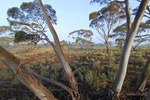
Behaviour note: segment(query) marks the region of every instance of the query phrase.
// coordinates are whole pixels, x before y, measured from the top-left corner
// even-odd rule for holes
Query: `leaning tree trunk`
[[[48,89],[47,91],[47,87],[46,89],[41,82],[40,82],[30,73],[28,71],[24,66],[20,60],[18,59],[12,54],[6,50],[1,46],[0,47],[0,61],[1,61],[9,67],[13,72],[15,76],[16,77],[18,78],[21,83],[22,83],[34,93],[39,99],[44,100],[56,100],[56,99]]]
[[[139,78],[137,82],[136,89],[135,87],[135,92],[142,91],[143,91],[148,80],[150,75],[150,57],[149,57],[145,65],[140,77]]]
[[[117,73],[117,74],[113,88],[113,90],[116,95],[117,96],[118,96],[122,88],[122,87],[126,74],[128,62],[131,50],[134,39],[138,31],[139,26],[143,16],[146,8],[148,4],[149,0],[142,0],[136,15],[134,19],[134,23],[133,21],[131,28],[130,27],[126,27],[131,29],[128,29],[127,35],[123,49],[122,56],[121,54],[121,59],[118,72]],[[127,1],[129,0],[125,0]],[[128,24],[127,26],[129,26]]]
[[[42,10],[47,23],[50,30],[54,39],[55,45],[57,52],[56,50],[60,63],[61,61],[61,64],[63,67],[66,73],[71,86],[74,91],[75,97],[78,98],[79,98],[78,87],[78,86],[73,73],[71,68],[70,67],[70,66],[63,52],[60,44],[59,39],[55,30],[52,25],[52,24],[44,7],[41,0],[37,0],[37,1],[41,7]]]

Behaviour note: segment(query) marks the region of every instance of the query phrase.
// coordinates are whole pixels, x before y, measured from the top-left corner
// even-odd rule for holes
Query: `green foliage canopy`
[[[22,31],[18,31],[14,33],[16,34],[15,35],[14,42],[19,43],[17,42],[28,41],[39,41],[40,37],[38,34],[27,34],[26,32]]]
[[[89,18],[90,22],[91,20],[90,27],[97,28],[103,27],[106,22],[109,26],[110,27],[111,27],[115,24],[120,20],[123,20],[125,17],[125,12],[124,8],[123,3],[112,2],[107,5],[109,6],[104,7],[100,10],[98,12],[94,12],[90,13]]]
[[[45,21],[44,17],[43,16],[42,12],[39,5],[37,3],[33,2],[23,2],[21,6],[19,7],[21,8],[15,7],[11,7],[13,8],[8,9],[7,13],[9,21],[10,20],[16,21],[18,22],[22,22],[31,23],[39,21]],[[46,4],[44,5],[47,12],[49,16],[49,19],[50,17],[52,23],[56,24],[57,19],[56,15],[56,11],[52,8],[52,6]]]
[[[119,26],[114,29],[114,35],[113,33],[112,37],[122,36],[126,36],[126,23],[123,24]],[[144,32],[142,33],[147,32],[148,33],[150,29],[150,25],[147,21],[145,22],[141,22],[139,27],[138,34],[137,36],[142,35],[140,33]]]
[[[20,42],[37,38],[36,40],[39,40],[39,37],[45,36],[42,34],[45,34],[47,27],[47,25],[41,9],[38,3],[36,2],[23,2],[18,9],[18,7],[13,7],[9,9],[8,9],[7,13],[8,17],[7,19],[10,24],[11,29],[13,29],[15,34],[15,42]],[[44,6],[50,19],[53,24],[57,24],[56,21],[57,21],[56,12],[50,5],[46,4]]]
[[[69,36],[73,36],[71,37],[77,41],[75,42],[81,44],[92,43],[91,40],[92,40],[93,32],[91,30],[81,29],[80,30],[76,30],[72,32],[69,33]]]
[[[150,28],[150,24],[147,20],[146,22],[141,22],[138,30],[138,34],[136,36],[134,42],[136,43],[136,47],[137,46],[142,43],[148,41],[150,41],[150,36],[149,32]],[[121,42],[123,45],[127,31],[126,33],[126,23],[125,23],[119,26],[114,29],[114,34],[111,35],[111,37],[116,38],[116,43],[120,42],[121,39]]]
[[[89,14],[89,20],[91,21],[89,26],[95,29],[98,33],[102,39],[102,41],[105,45],[107,53],[109,53],[109,48],[110,44],[109,39],[113,33],[113,31],[117,25],[119,25],[121,22],[122,21],[124,20],[126,16],[125,13],[125,8],[124,3],[120,2],[109,2],[107,6],[104,7],[100,10],[96,12],[93,12]]]

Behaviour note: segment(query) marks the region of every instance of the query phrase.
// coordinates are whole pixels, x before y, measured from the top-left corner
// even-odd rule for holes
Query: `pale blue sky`
[[[90,0],[42,0],[44,4],[50,4],[56,11],[56,15],[58,19],[57,24],[58,25],[54,25],[55,28],[57,32],[60,39],[61,40],[66,40],[70,41],[73,39],[69,38],[68,37],[68,33],[74,31],[74,30],[83,29],[89,29],[95,32],[92,28],[89,27],[89,22],[90,24],[89,17],[89,13],[95,11],[97,11],[102,7],[98,4],[90,4]],[[7,17],[7,12],[8,8],[14,7],[18,7],[23,3],[21,2],[25,2],[34,1],[32,0],[2,0],[0,4],[0,26],[4,25],[8,25],[8,23],[6,19]],[[95,42],[100,42],[95,35],[93,38],[94,43]]]
[[[100,6],[101,7],[99,4],[95,4],[91,5],[90,2],[90,0],[73,0],[75,1],[69,0],[57,0],[53,1],[50,1],[50,3],[56,11],[58,19],[58,24],[59,25],[55,26],[57,32],[58,32],[60,39],[63,39],[68,37],[68,33],[74,31],[74,30],[83,29],[89,29],[93,31],[94,33],[95,31],[91,28],[89,26],[89,22],[90,24],[89,17],[89,13],[91,13],[91,12],[100,10]],[[96,42],[101,42],[96,38],[98,37],[93,37],[93,41]],[[71,39],[72,38],[69,38],[69,42]]]
[[[49,4],[55,9],[57,18],[58,18],[57,25],[54,25],[55,28],[57,32],[60,39],[61,40],[65,40],[70,41],[73,39],[69,38],[68,37],[68,33],[74,31],[74,30],[83,29],[89,29],[93,31],[95,35],[94,34],[93,41],[94,42],[98,43],[101,42],[97,37],[99,37],[99,36],[95,30],[89,27],[89,22],[90,24],[89,17],[89,13],[100,10],[100,8],[103,6],[96,3],[95,3],[91,5],[90,2],[92,0],[42,0],[43,4]],[[0,4],[0,26],[7,25],[8,25],[8,23],[6,19],[7,17],[7,12],[8,8],[15,7],[19,7],[22,3],[23,2],[29,2],[34,0],[2,0]],[[136,5],[132,5],[135,6],[136,8]],[[131,0],[134,1],[136,0]],[[52,37],[51,35],[50,37]]]

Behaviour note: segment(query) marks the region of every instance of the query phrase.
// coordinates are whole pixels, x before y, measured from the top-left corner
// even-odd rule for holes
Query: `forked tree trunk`
[[[42,10],[47,23],[50,30],[52,34],[55,44],[56,50],[59,60],[65,71],[67,76],[70,83],[70,85],[74,91],[75,97],[78,98],[79,96],[78,90],[78,86],[73,73],[71,68],[70,67],[70,66],[63,52],[60,44],[59,39],[55,30],[53,27],[48,15],[46,12],[46,11],[43,5],[41,0],[37,0],[37,1],[41,7]]]
[[[26,69],[22,63],[21,65],[21,61],[18,59],[12,54],[6,50],[1,46],[0,47],[0,61],[1,61],[9,67],[13,72],[15,76],[16,77],[17,77],[22,84],[23,84],[35,94],[39,99],[44,100],[56,100],[56,99],[48,89],[47,91],[47,87],[46,89],[41,82],[36,79],[33,75],[29,73],[27,69]]]
[[[149,57],[145,65],[140,77],[139,78],[137,82],[136,89],[135,87],[135,92],[143,91],[148,80],[150,75],[150,57]]]
[[[133,21],[131,28],[129,27],[131,29],[128,29],[127,36],[125,42],[125,46],[124,44],[123,51],[121,57],[121,59],[118,72],[117,73],[117,74],[113,88],[113,91],[117,94],[115,95],[119,94],[122,88],[123,83],[126,75],[127,67],[130,54],[133,42],[136,35],[141,21],[144,14],[146,8],[148,4],[149,0],[142,0],[136,15],[134,19],[134,23]],[[125,0],[127,1],[129,0]],[[129,26],[128,24],[127,26]]]

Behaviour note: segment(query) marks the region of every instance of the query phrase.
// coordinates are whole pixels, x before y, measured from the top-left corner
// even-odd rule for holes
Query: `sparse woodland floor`
[[[111,88],[112,87],[119,64],[121,51],[118,49],[112,49],[110,54],[108,55],[106,54],[104,49],[87,49],[89,50],[77,49],[65,49],[64,52],[75,75],[76,79],[78,83],[79,91],[81,95],[81,99],[84,100],[108,100],[108,92]],[[56,56],[51,48],[41,48],[25,53],[13,52],[12,50],[12,53],[23,61],[26,66],[30,71],[34,71],[39,74],[67,85],[68,85],[68,83],[66,79],[63,75],[65,74],[61,67],[58,60]],[[137,51],[132,51],[129,63],[127,75],[124,84],[122,91],[121,97],[122,99],[120,100],[145,100],[143,99],[146,93],[147,89],[143,93],[135,94],[131,94],[134,89],[137,80],[141,73],[143,67],[147,59],[147,57],[150,53],[150,49],[141,49],[141,48]],[[11,98],[15,98],[18,100],[38,100],[38,98],[29,90],[24,86],[15,78],[13,80],[13,75],[11,71],[4,64],[0,63],[0,100],[7,100]],[[43,83],[54,95],[54,96],[60,100],[69,100],[70,98],[69,94],[64,90],[58,87],[43,81]],[[148,84],[146,87],[149,88]]]

